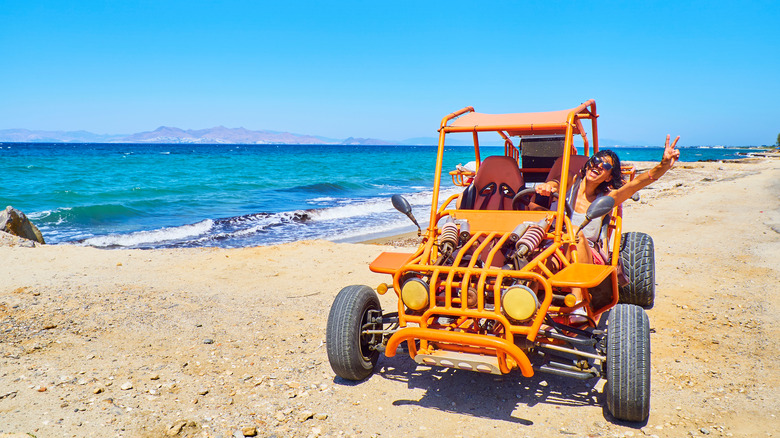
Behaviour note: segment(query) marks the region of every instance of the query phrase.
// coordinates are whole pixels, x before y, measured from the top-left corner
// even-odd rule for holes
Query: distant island
[[[229,128],[221,126],[206,129],[186,130],[175,127],[161,126],[155,130],[129,134],[97,134],[86,131],[55,131],[20,129],[0,129],[0,143],[138,143],[161,144],[283,144],[338,145],[438,145],[438,137],[416,137],[398,141],[369,138],[349,137],[345,139],[334,139],[321,136],[264,130],[251,130],[243,128]],[[605,138],[600,141],[601,147],[628,146],[641,146],[640,144],[630,143]],[[449,146],[473,146],[470,138],[458,139],[448,139]],[[481,139],[480,144],[488,146],[503,146],[503,140]]]
[[[250,130],[243,128],[227,128],[223,126],[197,130],[185,130],[174,127],[161,126],[153,131],[142,132],[127,135],[97,134],[86,131],[51,131],[20,129],[10,129],[0,130],[0,142],[12,142],[83,143],[173,143],[212,144],[216,143],[233,144],[343,144],[366,145],[387,145],[400,143],[377,139],[350,137],[344,140],[331,139],[324,137],[263,130],[259,131]]]

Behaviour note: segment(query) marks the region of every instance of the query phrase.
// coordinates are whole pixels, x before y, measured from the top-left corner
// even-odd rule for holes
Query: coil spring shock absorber
[[[465,221],[465,220],[461,222],[460,228],[460,232],[459,236],[461,244],[465,243],[471,238],[470,227],[467,221]]]
[[[440,264],[450,256],[456,247],[458,242],[459,236],[458,227],[451,218],[442,225],[438,246],[440,251],[440,255],[436,263],[437,265]]]
[[[530,224],[515,245],[517,256],[522,257],[526,256],[529,252],[538,247],[545,236],[547,227],[549,223],[547,219],[544,219],[536,224]]]
[[[524,223],[517,225],[513,231],[510,234],[509,238],[507,239],[507,243],[512,244],[510,245],[516,246],[517,242],[523,235],[529,227],[529,226],[534,224],[531,222],[524,222]]]

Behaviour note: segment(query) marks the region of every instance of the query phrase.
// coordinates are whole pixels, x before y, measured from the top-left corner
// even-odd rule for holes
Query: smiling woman
[[[619,156],[613,151],[606,149],[598,152],[589,159],[576,177],[570,176],[567,186],[572,188],[575,199],[573,203],[572,212],[584,214],[592,202],[598,197],[608,195],[614,198],[618,205],[629,198],[641,189],[658,179],[670,169],[679,158],[681,152],[675,147],[680,138],[678,135],[670,144],[670,135],[667,136],[662,159],[658,165],[628,182],[624,182],[620,171],[621,167]],[[560,183],[556,179],[537,185],[536,193],[547,196],[558,191]]]
[[[603,217],[587,219],[587,213],[592,204],[601,197],[608,196],[613,197],[617,205],[628,199],[638,191],[658,179],[668,171],[679,158],[680,152],[676,147],[679,135],[670,144],[670,136],[667,135],[661,162],[657,165],[627,182],[622,178],[620,159],[614,151],[605,149],[591,156],[576,176],[569,176],[567,187],[571,187],[567,201],[566,211],[570,218],[573,227],[578,230],[579,238],[576,245],[577,262],[604,265],[607,261],[604,255],[605,251],[600,248],[605,246],[607,242],[600,242]],[[559,182],[554,180],[536,186],[537,193],[547,196],[558,191]],[[581,290],[573,288],[573,292],[578,301],[582,299]]]

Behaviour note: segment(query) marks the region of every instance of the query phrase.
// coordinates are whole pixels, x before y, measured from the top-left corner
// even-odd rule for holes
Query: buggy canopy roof
[[[590,100],[573,109],[546,112],[499,114],[488,114],[474,112],[473,108],[469,107],[444,118],[441,129],[448,132],[506,131],[510,135],[543,135],[565,134],[567,126],[572,123],[574,129],[573,134],[581,134],[582,126],[578,119],[597,117],[587,109],[592,103],[595,109],[595,102]]]

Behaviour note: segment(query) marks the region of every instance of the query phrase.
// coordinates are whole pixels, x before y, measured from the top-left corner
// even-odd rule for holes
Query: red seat
[[[525,188],[524,180],[517,163],[514,159],[504,156],[489,156],[483,160],[479,167],[473,182],[465,191],[460,206],[463,209],[490,210],[512,210],[512,200],[517,192]]]
[[[589,157],[582,155],[570,155],[569,174],[573,178],[582,168],[589,159]],[[553,180],[561,181],[562,165],[562,161],[563,157],[559,157],[554,163],[547,176],[545,182]]]
[[[578,172],[582,169],[589,159],[589,157],[581,155],[570,155],[569,171],[569,175],[573,181]],[[562,171],[562,165],[563,157],[559,157],[553,164],[544,182],[555,180],[560,184]],[[552,200],[549,197],[536,194],[533,199],[532,205],[535,207],[540,207],[546,209],[550,209]]]

